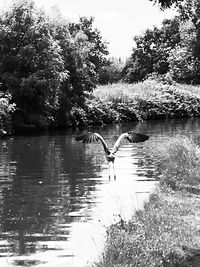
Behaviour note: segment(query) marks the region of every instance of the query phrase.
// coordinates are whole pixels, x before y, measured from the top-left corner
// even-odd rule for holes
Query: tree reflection
[[[3,140],[4,144],[1,146],[0,167],[0,196],[1,200],[0,209],[0,220],[1,230],[0,239],[9,242],[9,247],[7,253],[11,253],[19,255],[34,253],[38,250],[44,250],[48,249],[47,241],[52,241],[67,240],[70,232],[70,224],[79,217],[70,216],[70,212],[79,211],[83,204],[87,203],[89,210],[91,203],[83,200],[90,195],[90,193],[96,183],[95,179],[87,179],[96,175],[93,170],[95,170],[94,163],[92,159],[93,155],[89,154],[74,142],[73,136],[60,135],[52,135],[29,137],[16,137],[12,139]]]

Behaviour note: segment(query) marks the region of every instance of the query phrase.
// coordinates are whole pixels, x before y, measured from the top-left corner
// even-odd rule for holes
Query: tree
[[[179,6],[183,1],[184,3],[184,0],[148,0],[155,3],[153,4],[159,4],[162,9],[170,8],[174,3],[175,6]]]
[[[78,23],[70,23],[63,19],[61,15],[56,19],[36,9],[33,0],[17,0],[10,10],[0,17],[0,77],[1,91],[10,93],[17,107],[14,118],[16,124],[32,125],[41,127],[58,124],[58,120],[64,125],[68,118],[73,107],[78,109],[83,107],[88,92],[91,92],[98,82],[100,69],[104,66],[107,61],[106,56],[108,52],[106,44],[102,39],[100,32],[96,29],[93,29],[93,18],[88,19],[83,16]],[[57,9],[53,12],[59,12]]]
[[[175,80],[179,82],[194,83],[200,83],[200,21],[200,2],[197,0],[185,0],[180,9],[179,8],[181,22],[179,27],[180,37],[180,44],[172,50],[169,58],[170,68],[170,72],[172,76]]]
[[[93,29],[93,25],[94,19],[93,17],[88,18],[84,17],[80,17],[79,22],[77,23],[70,23],[69,26],[69,30],[72,35],[72,36],[76,36],[76,34],[80,31],[86,35],[87,37],[88,42],[90,43],[89,60],[92,64],[94,64],[95,69],[94,70],[98,76],[101,69],[103,67],[107,64],[107,60],[105,56],[108,55],[107,44],[103,39],[98,29]]]
[[[100,69],[99,74],[99,83],[102,84],[110,84],[119,82],[121,79],[121,73],[123,69],[124,65],[124,64],[120,58],[110,58],[106,64]]]
[[[1,90],[10,92],[14,101],[17,106],[17,110],[16,114],[22,118],[28,123],[36,123],[37,119],[41,125],[41,117],[45,124],[52,119],[53,114],[58,107],[58,99],[59,89],[61,85],[68,77],[67,73],[64,68],[64,63],[59,45],[57,41],[53,39],[48,28],[48,24],[45,15],[37,12],[32,1],[24,1],[16,2],[11,11],[6,13],[2,19],[1,17],[0,40],[0,80],[2,84]]]
[[[69,117],[71,112],[74,108],[83,108],[87,94],[93,90],[97,83],[97,75],[95,71],[95,66],[90,60],[90,53],[92,45],[89,41],[87,35],[81,30],[71,31],[71,25],[67,21],[61,18],[60,20],[55,20],[51,21],[51,32],[54,37],[57,41],[62,51],[62,55],[64,60],[64,67],[68,74],[68,78],[62,84],[60,89],[59,104],[59,110],[57,114],[58,123],[63,125],[68,123],[70,119]]]
[[[172,20],[164,20],[160,29],[154,26],[153,30],[146,30],[143,36],[136,36],[134,39],[136,43],[136,48],[134,48],[130,58],[127,63],[123,71],[123,75],[125,80],[129,82],[139,81],[145,78],[149,74],[155,72],[159,74],[165,74],[169,69],[169,64],[167,60],[169,56],[171,50],[180,42],[179,25],[179,20],[177,17]]]
[[[198,63],[197,62],[190,51],[185,47],[181,47],[179,46],[171,52],[171,54],[168,60],[170,63],[170,72],[172,79],[178,82],[191,83],[195,83],[198,81],[197,74],[197,70],[196,68]]]
[[[68,72],[69,77],[63,84],[61,90],[59,120],[64,121],[69,121],[69,116],[72,110],[82,108],[84,105],[87,94],[93,90],[98,82],[100,69],[106,64],[106,59],[105,57],[107,53],[106,44],[102,40],[100,33],[97,29],[93,30],[93,18],[89,18],[81,17],[78,23],[68,22],[61,18],[59,21],[54,21],[52,24],[52,33],[55,33],[54,38],[58,41],[61,48],[64,60],[65,68]]]

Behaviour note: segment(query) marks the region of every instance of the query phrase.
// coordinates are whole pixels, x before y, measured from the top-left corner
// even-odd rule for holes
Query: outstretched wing
[[[115,143],[113,147],[114,153],[119,149],[121,142],[125,139],[127,139],[129,142],[134,143],[143,142],[149,139],[149,136],[139,133],[131,132],[127,133],[125,133],[121,134]]]
[[[76,139],[77,141],[81,141],[85,144],[86,143],[92,143],[96,141],[99,141],[100,140],[103,146],[104,150],[108,155],[109,151],[109,150],[107,145],[105,141],[101,135],[100,134],[86,131],[84,131],[81,135],[77,136]]]

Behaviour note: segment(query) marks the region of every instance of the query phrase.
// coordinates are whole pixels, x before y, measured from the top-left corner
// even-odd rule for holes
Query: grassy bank
[[[126,266],[148,267],[159,266],[181,267],[200,266],[200,200],[199,196],[200,188],[199,184],[200,178],[200,149],[191,138],[183,136],[177,136],[158,150],[154,152],[155,165],[160,181],[159,186],[151,196],[149,202],[145,204],[144,209],[136,213],[131,221],[127,222],[122,221],[117,224],[111,226],[107,231],[107,239],[104,252],[99,262],[94,265],[99,267]]]
[[[173,84],[166,84],[152,80],[149,80],[134,84],[117,84],[101,86],[97,87],[89,97],[86,102],[85,108],[73,110],[71,118],[72,118],[72,124],[75,120],[77,124],[90,124],[91,125],[117,122],[146,120],[157,119],[175,118],[200,116],[200,87],[196,86]]]

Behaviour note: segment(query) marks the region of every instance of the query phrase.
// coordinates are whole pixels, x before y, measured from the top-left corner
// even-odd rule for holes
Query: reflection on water
[[[136,209],[141,208],[144,200],[148,199],[149,193],[153,190],[155,183],[153,175],[153,165],[146,169],[138,164],[146,155],[146,148],[149,144],[158,145],[173,135],[179,132],[188,133],[193,132],[197,137],[200,126],[200,121],[196,120],[180,121],[174,120],[162,122],[157,121],[145,123],[133,124],[113,125],[97,129],[105,138],[108,143],[112,146],[118,135],[123,132],[133,130],[150,135],[150,140],[145,143],[137,144],[125,144],[118,152],[115,164],[117,177],[116,181],[108,179],[108,171],[104,159],[104,154],[101,144],[83,145],[75,141],[75,134],[67,132],[37,136],[17,136],[0,141],[0,266],[80,266],[84,266],[88,261],[92,261],[103,246],[105,227],[121,218],[130,219]]]

